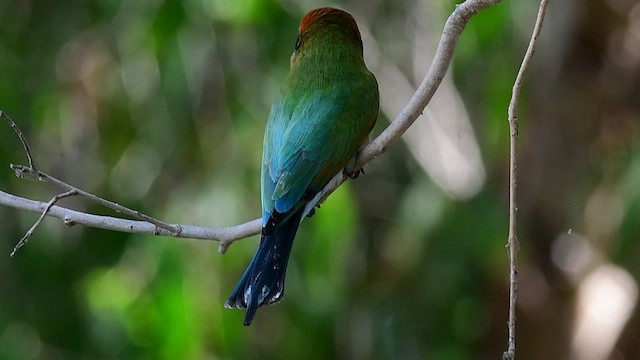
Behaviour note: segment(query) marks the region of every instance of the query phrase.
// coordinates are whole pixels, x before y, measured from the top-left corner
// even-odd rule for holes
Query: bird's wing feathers
[[[274,103],[269,118],[269,122],[265,136],[265,144],[263,163],[263,210],[265,215],[275,208],[278,212],[283,213],[289,210],[299,203],[305,192],[312,185],[324,186],[344,164],[355,153],[362,130],[355,124],[344,118],[345,108],[354,90],[347,87],[334,87],[292,99],[285,96],[278,97]]]

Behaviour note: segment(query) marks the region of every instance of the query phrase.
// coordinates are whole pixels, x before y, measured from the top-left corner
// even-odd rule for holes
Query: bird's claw
[[[363,168],[362,168],[351,171],[349,171],[345,169],[345,175],[352,179],[355,179],[358,178],[362,173],[364,176],[365,172]]]
[[[321,206],[322,205],[318,204],[310,210],[309,211],[307,215],[305,216],[310,218],[311,216],[315,215],[316,211],[315,209],[318,208],[318,210]]]

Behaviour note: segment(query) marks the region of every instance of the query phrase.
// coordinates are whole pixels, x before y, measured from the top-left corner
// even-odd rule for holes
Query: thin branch
[[[12,164],[11,169],[15,172],[18,177],[36,177],[43,181],[49,182],[59,187],[68,191],[76,191],[78,195],[82,196],[96,203],[111,209],[117,212],[125,214],[137,219],[148,222],[158,227],[158,235],[161,228],[168,231],[171,236],[178,236],[181,231],[181,225],[171,225],[144,214],[136,210],[133,210],[75,187],[56,178],[42,171],[21,165],[16,165]],[[29,174],[35,174],[35,176]]]
[[[77,195],[79,194],[74,190],[72,190],[61,194],[54,196],[47,204],[44,210],[40,216],[32,226],[19,241],[15,246],[13,250],[10,254],[10,257],[13,257],[19,249],[27,243],[29,239],[33,234],[38,226],[40,225],[44,218],[49,212],[56,202],[64,198]]]
[[[0,110],[0,115],[12,128],[19,138],[22,144],[28,160],[29,167],[37,171],[37,169],[35,166],[29,146],[26,138],[18,126],[13,119],[4,112]]]
[[[10,164],[10,166],[17,176],[21,178],[50,182],[57,186],[70,192],[74,192],[78,195],[88,198],[88,199],[113,210],[153,224],[158,227],[169,231],[171,235],[175,236],[179,235],[181,229],[179,225],[170,225],[135,210],[130,209],[111,201],[105,199],[77,188],[45,173],[37,169],[34,163],[32,154],[26,138],[21,130],[15,122],[4,112],[0,110],[0,115],[12,128],[16,133],[22,144],[28,160],[29,164],[28,166]]]
[[[503,354],[502,358],[505,360],[515,360],[516,344],[515,340],[516,334],[516,321],[515,312],[517,293],[517,265],[518,241],[516,231],[516,220],[517,208],[516,197],[517,175],[517,157],[518,117],[517,113],[519,98],[524,76],[534,52],[544,19],[548,0],[541,0],[536,22],[532,33],[528,47],[515,80],[512,91],[512,95],[508,110],[508,119],[510,130],[510,157],[509,176],[510,180],[509,193],[509,218],[508,241],[510,269],[509,311],[508,320],[508,349]]]
[[[181,229],[179,225],[170,225],[135,210],[130,209],[111,201],[104,199],[75,187],[49,175],[37,169],[34,163],[30,148],[25,136],[16,123],[5,113],[0,110],[0,116],[14,129],[22,144],[28,160],[29,164],[28,166],[10,164],[10,166],[18,177],[49,182],[69,192],[75,192],[75,194],[88,198],[88,199],[113,210],[153,224],[159,227],[169,231],[171,235],[175,236],[179,235]]]
[[[259,219],[239,225],[224,227],[209,227],[186,225],[179,225],[183,230],[177,235],[172,235],[167,229],[159,229],[154,225],[145,221],[132,220],[114,217],[91,214],[78,211],[59,206],[54,204],[46,215],[62,220],[65,225],[70,226],[79,225],[121,232],[150,235],[174,236],[180,238],[207,240],[216,240],[222,242],[231,242],[256,234],[256,229],[260,229],[261,223]],[[48,203],[23,198],[0,190],[0,205],[37,213],[42,213]]]
[[[258,234],[260,230],[261,220],[257,219],[236,226],[212,228],[173,224],[167,224],[76,188],[36,169],[30,161],[30,167],[11,165],[18,175],[35,175],[58,186],[67,190],[75,190],[81,195],[117,211],[145,221],[135,221],[105,216],[82,213],[54,205],[47,214],[61,219],[68,225],[80,224],[100,228],[133,233],[163,235],[185,238],[216,240],[220,242],[219,252],[224,252],[232,242],[250,236]],[[360,168],[384,152],[391,145],[395,143],[420,115],[435,93],[445,75],[450,64],[458,40],[467,23],[473,15],[500,2],[502,0],[468,0],[457,6],[446,22],[434,59],[424,79],[407,105],[391,124],[372,142],[362,149],[355,162],[355,169]],[[0,191],[0,204],[33,211],[42,211],[44,203],[22,198]],[[341,171],[333,179],[308,206],[308,212],[315,205],[321,202],[343,183],[347,179]],[[30,151],[25,150],[30,158]]]

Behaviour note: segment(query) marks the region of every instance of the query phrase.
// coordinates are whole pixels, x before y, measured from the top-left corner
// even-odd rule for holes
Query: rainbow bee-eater
[[[305,207],[339,171],[352,175],[358,171],[349,168],[358,151],[366,142],[377,118],[379,107],[379,94],[376,79],[364,63],[361,35],[353,17],[347,12],[331,8],[321,8],[308,12],[300,22],[295,49],[290,60],[290,71],[270,110],[264,137],[261,179],[262,221],[261,237],[258,250],[225,305],[228,308],[247,308],[244,324],[250,325],[260,305],[276,303],[283,297],[286,268],[296,232],[305,214]]]

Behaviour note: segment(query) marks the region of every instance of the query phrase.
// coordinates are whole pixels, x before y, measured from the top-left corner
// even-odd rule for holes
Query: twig
[[[12,128],[19,137],[28,160],[29,165],[27,166],[10,164],[10,168],[15,172],[18,177],[49,182],[61,188],[87,198],[101,205],[116,211],[153,224],[168,231],[175,236],[179,234],[181,230],[180,226],[173,226],[134,210],[129,209],[114,202],[99,197],[95,195],[82,190],[55,178],[41,171],[35,166],[29,145],[23,133],[16,123],[4,112],[0,110],[0,115]],[[18,248],[24,245],[23,243]]]
[[[168,235],[177,237],[216,240],[220,241],[219,251],[223,253],[232,242],[259,233],[261,220],[256,219],[246,223],[231,227],[211,228],[172,224],[167,224],[76,188],[38,170],[30,163],[29,167],[13,165],[12,169],[20,175],[34,174],[67,190],[75,190],[81,195],[124,214],[155,224],[155,229],[151,229],[148,223],[103,216],[91,215],[55,206],[47,214],[63,219],[67,225],[79,224],[113,230],[145,234]],[[354,168],[360,168],[384,152],[387,148],[398,140],[420,115],[435,93],[448,69],[458,40],[467,23],[473,15],[500,2],[502,0],[468,0],[457,6],[446,22],[434,59],[424,79],[405,108],[387,128],[358,154]],[[0,204],[14,204],[9,206],[26,209],[38,206],[43,203],[14,196],[0,191]],[[310,206],[317,204],[327,197],[345,181],[346,177],[340,171],[312,202]]]
[[[12,128],[19,138],[22,144],[28,160],[29,166],[31,168],[35,171],[37,171],[37,168],[35,166],[28,143],[24,135],[13,119],[4,112],[0,110],[0,115]]]
[[[179,227],[183,230],[177,235],[173,235],[167,230],[158,228],[154,225],[145,221],[140,221],[86,213],[54,205],[46,215],[60,219],[68,226],[79,225],[115,231],[138,234],[171,236],[182,238],[208,240],[212,240],[229,243],[255,234],[260,230],[261,220],[257,219],[243,224],[226,227],[209,227],[172,224]],[[23,198],[0,190],[0,205],[40,213],[47,203]]]
[[[510,267],[509,315],[508,316],[508,349],[502,355],[502,360],[515,360],[516,344],[515,340],[516,334],[516,321],[515,312],[517,293],[517,267],[516,269],[518,246],[519,246],[516,231],[516,218],[517,208],[516,197],[517,175],[517,153],[516,148],[518,133],[518,118],[517,111],[520,93],[524,76],[534,52],[544,19],[548,0],[541,0],[536,22],[530,40],[529,44],[514,83],[512,90],[512,95],[508,110],[508,119],[510,130],[510,157],[509,176],[510,180],[509,193],[509,211],[508,248]]]
[[[88,199],[113,210],[133,217],[140,220],[146,221],[158,227],[169,231],[171,235],[175,236],[179,235],[181,229],[179,225],[170,225],[154,218],[134,210],[130,209],[111,201],[105,199],[77,188],[45,173],[37,169],[34,163],[30,148],[25,136],[16,123],[5,113],[0,110],[0,115],[15,131],[21,142],[29,162],[29,166],[17,165],[11,164],[10,167],[19,178],[36,179],[41,181],[50,182],[57,186],[70,192],[74,192],[78,195],[88,198]]]
[[[178,236],[181,231],[180,225],[171,225],[144,214],[136,210],[133,210],[111,201],[82,190],[60,180],[42,171],[21,165],[17,165],[11,164],[11,169],[15,172],[18,177],[36,177],[28,174],[35,174],[42,181],[49,182],[63,189],[70,191],[76,191],[78,195],[82,196],[90,200],[115,211],[155,225],[158,229],[156,234],[160,234],[159,229],[163,229],[168,231],[171,236]]]
[[[48,202],[40,216],[32,226],[19,241],[15,246],[13,250],[10,254],[10,257],[13,257],[20,248],[26,244],[37,228],[54,205],[55,203],[64,198],[77,195],[79,194],[74,190],[72,190],[55,196]]]

